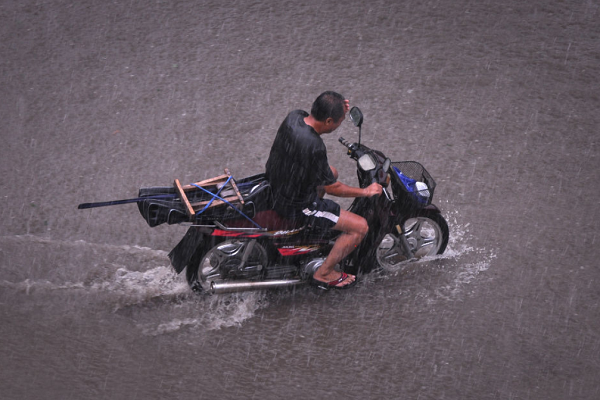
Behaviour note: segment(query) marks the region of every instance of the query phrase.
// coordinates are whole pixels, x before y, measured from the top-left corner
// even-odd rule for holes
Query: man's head
[[[344,98],[341,94],[331,91],[327,91],[319,95],[312,105],[311,112],[311,116],[317,121],[324,125],[325,131],[324,133],[329,133],[335,130],[343,122],[345,115]]]

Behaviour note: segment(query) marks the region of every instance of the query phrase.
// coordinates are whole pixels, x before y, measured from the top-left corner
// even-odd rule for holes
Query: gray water
[[[375,399],[600,399],[599,179],[600,4],[597,0],[553,1],[310,1],[79,1],[3,0],[0,4],[0,399],[340,398]],[[135,197],[140,187],[170,185],[176,177],[185,184],[221,174],[227,166],[236,178],[262,172],[278,125],[291,109],[306,109],[322,90],[337,90],[365,112],[363,142],[396,160],[419,160],[438,182],[434,200],[450,223],[451,239],[445,255],[416,263],[406,273],[369,275],[352,291],[320,293],[311,288],[203,297],[192,295],[184,279],[171,271],[166,254],[186,232],[183,226],[148,227],[133,204],[77,211],[78,203]],[[357,139],[357,131],[347,122],[326,138],[330,160],[346,183],[355,184],[355,168],[336,138]]]

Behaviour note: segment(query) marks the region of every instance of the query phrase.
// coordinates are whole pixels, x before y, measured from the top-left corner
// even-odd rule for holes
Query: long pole
[[[117,200],[104,202],[88,203],[83,203],[78,205],[78,209],[86,209],[100,207],[123,204],[134,203],[145,200],[152,199],[174,199],[178,197],[177,195],[173,194],[167,195],[158,195],[142,197],[135,198],[129,199]]]

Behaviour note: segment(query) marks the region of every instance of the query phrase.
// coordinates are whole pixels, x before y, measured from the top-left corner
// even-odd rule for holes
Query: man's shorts
[[[309,206],[299,210],[297,209],[290,210],[292,209],[276,210],[282,215],[286,217],[304,221],[308,226],[326,229],[330,229],[337,224],[340,214],[340,205],[331,200],[319,198]]]
[[[340,215],[340,205],[331,200],[320,198],[309,207],[303,209],[302,212],[306,217],[309,226],[330,229],[337,223]]]
[[[309,226],[316,228],[320,228],[331,229],[337,222],[340,217],[340,205],[333,200],[325,199],[318,199],[309,207],[304,208],[302,211],[306,218]]]

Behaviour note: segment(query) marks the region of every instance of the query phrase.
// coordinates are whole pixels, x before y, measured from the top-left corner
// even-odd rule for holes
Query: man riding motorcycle
[[[320,135],[331,133],[341,125],[349,108],[349,101],[337,92],[328,91],[321,94],[312,105],[310,114],[300,110],[291,111],[279,128],[266,165],[266,175],[273,191],[274,209],[281,215],[287,218],[304,219],[310,226],[341,231],[342,233],[336,241],[328,256],[314,274],[312,280],[315,285],[324,289],[347,289],[356,283],[356,276],[335,270],[335,266],[356,248],[368,232],[368,225],[363,217],[342,209],[332,200],[322,198],[325,193],[339,197],[371,197],[382,193],[381,185],[374,183],[365,188],[351,187],[337,180],[337,171],[328,164],[326,148]]]

